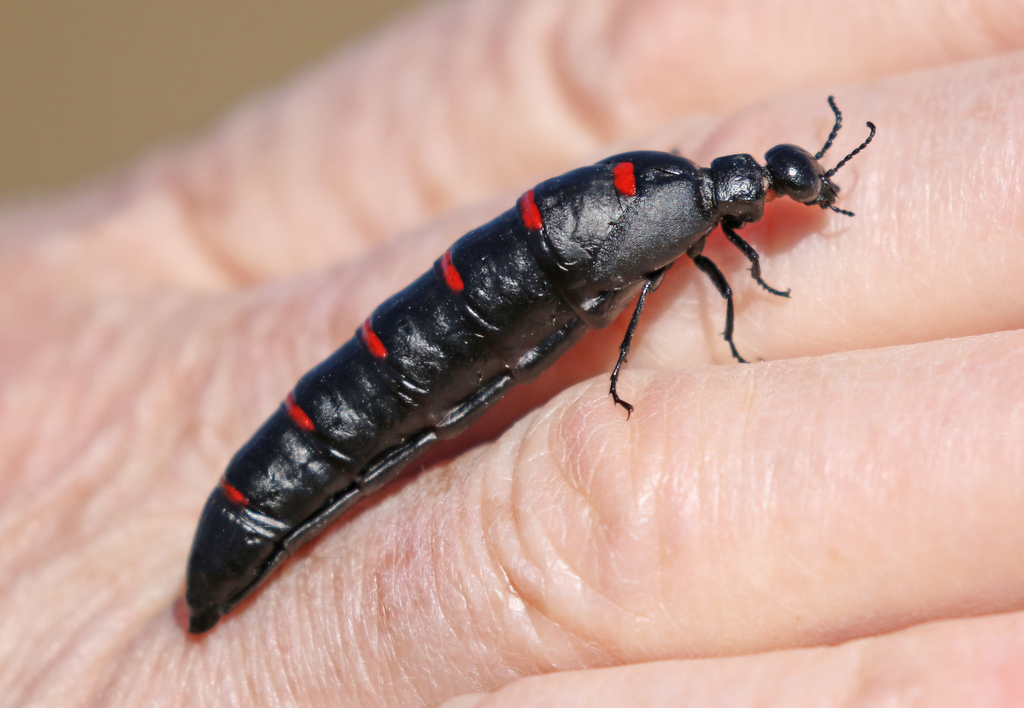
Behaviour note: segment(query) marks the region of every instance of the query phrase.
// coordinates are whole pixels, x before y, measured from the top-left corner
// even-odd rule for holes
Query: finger
[[[736,344],[745,358],[769,360],[1010,330],[1024,323],[1016,276],[1024,264],[1024,246],[1017,226],[1024,216],[1013,175],[1021,173],[1016,146],[1024,143],[1024,104],[1014,99],[1024,81],[1024,60],[1017,54],[969,64],[953,66],[840,93],[838,99],[845,112],[845,126],[824,162],[831,167],[866,137],[865,120],[879,124],[878,137],[834,177],[841,188],[840,205],[857,213],[852,218],[782,199],[767,204],[764,221],[744,227],[742,233],[761,253],[762,272],[773,285],[794,290],[787,300],[767,294],[749,277],[747,260],[717,231],[710,236],[705,252],[722,267],[736,295]],[[712,284],[685,258],[681,258],[649,299],[623,376],[638,368],[672,369],[697,363],[733,361],[722,336],[726,307]],[[831,115],[820,95],[810,94],[776,99],[721,123],[708,138],[681,132],[677,141],[704,165],[718,155],[747,151],[758,155],[777,143],[792,142],[817,151],[831,127]],[[623,320],[603,331],[593,333],[555,365],[539,386],[513,393],[502,422],[541,402],[558,389],[589,377],[608,377],[627,323]],[[996,109],[984,110],[993,95],[1004,96]]]
[[[837,97],[846,117],[837,144],[823,160],[829,167],[866,137],[865,119],[879,125],[876,140],[833,177],[841,189],[839,206],[857,212],[853,218],[779,199],[767,205],[765,220],[742,229],[742,235],[760,250],[763,276],[776,287],[793,288],[789,300],[767,295],[748,275],[749,262],[717,232],[709,238],[706,253],[721,266],[736,294],[736,343],[746,359],[770,359],[932,340],[1013,329],[1024,323],[1024,307],[1017,293],[1024,252],[1018,226],[1024,216],[1015,175],[1021,172],[1019,145],[1024,145],[1024,102],[1017,99],[1024,81],[1024,61],[1018,54],[885,81],[865,89],[842,91]],[[651,301],[631,356],[633,365],[671,368],[696,362],[731,360],[721,336],[724,307],[716,292],[686,259],[681,259]],[[830,117],[821,96],[779,99],[723,125],[718,138],[697,150],[702,159],[743,149],[757,154],[777,142],[793,142],[815,151],[827,134]]]
[[[55,454],[51,454],[51,459],[69,460],[77,464],[82,462],[82,467],[77,467],[76,469],[85,471],[90,478],[90,484],[95,482],[95,471],[106,467],[96,464],[96,458],[103,458],[109,463],[111,452],[117,458],[122,449],[117,445],[111,445],[109,439],[94,441],[85,440],[85,432],[82,425],[78,425],[73,414],[73,406],[62,405],[58,406],[48,406],[45,397],[34,394],[33,401],[42,409],[59,409],[59,413],[63,414],[69,424],[62,427],[58,425],[52,426],[61,430],[71,431],[75,433],[74,444],[66,440],[54,447],[60,448],[60,453],[68,453],[63,456]],[[245,386],[251,371],[279,366],[282,358],[268,355],[264,358],[262,354],[256,354],[251,357],[259,360],[255,366],[247,368],[243,367],[232,372],[234,378],[238,378],[231,385],[220,389],[216,388],[210,395],[210,400],[220,399],[225,407],[247,407],[254,399],[267,394],[270,386],[265,385],[270,376],[261,380],[259,387],[254,391],[249,391],[251,398],[233,396]],[[146,211],[151,207],[169,207],[170,212],[175,213],[175,202],[171,201],[162,201],[159,197],[153,200],[139,202],[135,205],[141,204],[147,208],[125,211],[128,217],[121,224],[121,230],[115,229],[111,231],[107,231],[108,224],[102,224],[92,232],[97,241],[101,241],[112,233],[120,238],[125,239],[126,244],[128,236],[137,236],[141,233],[143,238],[148,237],[151,233],[149,229],[155,222],[149,218],[150,211]],[[308,340],[297,341],[291,336],[294,332],[301,331],[298,325],[303,317],[311,317],[310,313],[303,313],[301,307],[296,306],[288,325],[281,325],[281,331],[288,334],[281,339],[286,343],[287,352],[283,358],[290,362],[293,352],[291,348],[299,349],[308,346]],[[36,595],[34,594],[40,586],[47,586],[52,589],[56,586],[60,586],[61,582],[53,583],[51,578],[38,577],[34,579],[38,584],[22,584],[19,578],[19,587],[18,602],[14,605],[17,609],[17,615],[22,618],[29,616],[23,609],[29,606]],[[310,348],[317,349],[333,335],[333,327],[344,327],[343,317],[341,324],[333,320],[329,323],[320,325],[322,331],[310,336],[316,343]],[[174,399],[176,395],[187,399],[188,390],[177,390],[172,392],[155,390],[148,391],[153,398],[141,399],[145,401],[156,401],[156,407],[166,404],[167,399]],[[251,319],[254,332],[260,332],[262,328],[266,327],[268,320],[280,323],[288,319],[285,312],[286,308],[282,307],[278,312],[282,315],[280,320],[259,313]],[[134,568],[134,573],[150,573],[149,568],[142,569],[140,565],[129,565],[120,566],[112,562],[106,570],[113,577],[118,576],[118,571],[128,567]],[[122,420],[123,425],[119,432],[120,436],[117,440],[122,441],[129,440],[134,441],[138,439],[131,427],[130,421]],[[71,484],[66,488],[61,488],[66,494],[68,501],[73,502],[79,501],[84,494],[81,487]],[[199,289],[225,285],[223,281],[218,281],[219,273],[207,280],[197,279]],[[172,547],[176,543],[176,547],[167,552],[171,555],[178,557],[183,555],[187,539],[184,535],[179,540],[172,542]],[[51,256],[55,255],[68,261],[75,261],[74,253],[58,248],[54,251],[48,251],[42,254]],[[191,467],[190,478],[195,480],[196,456],[189,459],[179,460],[181,467]],[[182,455],[180,450],[177,446],[171,445],[166,448],[166,457],[178,460]],[[321,299],[311,298],[314,302],[319,303],[321,313],[334,313],[331,307],[324,305],[329,301],[320,294]],[[213,428],[220,430],[218,427],[223,419],[219,416],[214,415],[210,409],[206,408],[202,412],[216,422],[212,424]],[[233,359],[231,356],[226,356],[219,362],[221,366],[228,367],[233,363],[245,358],[243,354]],[[129,455],[129,460],[137,460],[139,454],[152,455],[152,448],[142,452],[133,449],[133,456]],[[115,380],[114,371],[116,360],[111,359],[108,370],[108,380]],[[216,457],[222,453],[209,454],[207,450],[202,450],[198,456],[201,460],[207,460],[211,457]],[[187,362],[195,352],[187,347],[183,347],[183,362]],[[152,499],[155,488],[140,491],[140,495],[144,492],[148,492],[156,508],[160,506],[160,500]],[[90,389],[90,393],[101,393],[103,381],[99,381]],[[117,464],[118,469],[124,469],[127,475],[133,471],[131,464]],[[140,277],[139,282],[146,283],[157,276],[148,273],[145,277]],[[111,499],[107,498],[105,502],[106,506],[100,505],[100,511],[117,507],[109,503]],[[30,525],[39,516],[28,515],[22,518]],[[195,493],[196,505],[201,494],[197,491],[198,486],[194,484],[190,487]],[[369,286],[365,291],[360,291],[359,297],[364,297],[368,300],[374,300],[367,293]],[[19,544],[18,548],[8,549],[20,553],[25,553],[26,547]],[[295,377],[288,371],[280,378],[290,380]],[[83,457],[80,452],[85,449],[97,457],[87,456]],[[49,621],[60,624],[61,616],[54,616]],[[171,431],[171,435],[164,439],[165,442],[181,431]],[[151,252],[141,249],[140,253],[146,256],[153,256]],[[140,404],[139,410],[151,411],[153,409]],[[141,544],[139,550],[140,555],[144,554],[146,544]],[[256,341],[260,335],[254,333],[248,341]],[[47,507],[40,501],[39,508],[45,511]],[[172,225],[176,223],[173,218],[165,222]],[[175,254],[169,261],[174,262],[179,257]],[[96,587],[104,587],[109,585],[104,583],[98,583]],[[99,348],[97,342],[92,341],[95,350]],[[296,299],[290,303],[295,306],[300,301]],[[256,417],[262,416],[262,413],[250,413]],[[31,418],[28,422],[37,422],[38,418]],[[150,544],[156,548],[159,544],[154,541]],[[15,523],[14,528],[23,528],[27,525],[19,526]],[[30,382],[25,385],[26,390],[31,388]],[[84,612],[89,608],[74,608]],[[32,271],[26,269],[25,272],[39,272],[39,269]],[[159,262],[160,258],[153,258],[154,263]],[[288,368],[291,363],[286,363],[283,368]],[[45,258],[41,258],[40,262],[48,262]],[[295,360],[301,359],[303,356],[295,356]],[[195,450],[188,450],[189,454],[194,454]],[[260,410],[266,410],[268,406],[263,406]],[[133,228],[123,228],[128,224]],[[95,510],[95,504],[89,508]],[[220,407],[217,412],[224,412]],[[146,511],[153,511],[148,506]],[[187,430],[188,425],[181,426]],[[51,449],[46,453],[54,453]],[[46,247],[52,247],[52,242]],[[226,379],[220,379],[221,384]],[[100,411],[105,414],[110,411]],[[126,251],[122,253],[131,253],[131,251]],[[279,376],[279,372],[272,375]],[[58,491],[55,487],[51,491]],[[13,617],[13,613],[6,615]],[[36,525],[30,528],[37,529]],[[154,534],[154,539],[159,535]],[[252,406],[257,409],[260,406]],[[187,514],[191,518],[193,514]],[[18,412],[24,413],[23,409]],[[232,375],[226,378],[231,379]],[[92,519],[93,515],[87,518]],[[180,527],[181,523],[175,526]],[[70,602],[69,598],[64,599]],[[322,333],[326,329],[326,334]],[[54,362],[49,362],[52,366]],[[218,465],[208,465],[213,467]],[[48,417],[51,422],[53,419]],[[172,231],[175,229],[166,229]],[[294,325],[294,329],[290,328]],[[68,576],[60,576],[64,578]],[[70,587],[70,583],[66,585]]]
[[[246,248],[276,214],[254,213],[258,220],[224,232],[227,253],[248,272],[277,274],[343,256],[391,237],[443,211],[561,171],[613,143],[638,136],[671,120],[698,112],[729,110],[782,90],[869,79],[911,69],[1002,52],[1020,46],[1024,16],[1019,7],[1003,2],[971,6],[969,25],[934,3],[915,6],[913,22],[923,33],[907,36],[902,10],[884,2],[857,9],[810,4],[795,12],[785,3],[677,3],[664,1],[591,3],[531,1],[445,5],[422,14],[368,46],[346,55],[284,98],[281,107],[238,124],[237,134],[252,137],[232,148],[244,161],[228,167],[234,183],[228,194],[273,205],[282,201],[275,178],[255,185],[245,174],[262,180],[285,165],[309,166],[283,187],[301,190],[303,203],[321,197],[329,222],[287,226],[268,247],[290,246],[286,252],[267,257],[263,248]],[[289,160],[266,158],[267,134],[274,135],[276,151]]]
[[[838,646],[723,659],[663,662],[608,669],[558,673],[516,681],[493,695],[461,696],[444,703],[440,708],[529,708],[533,706],[661,708],[665,706],[704,708],[751,705],[767,708],[837,708],[853,705],[923,705],[952,708],[981,703],[992,708],[1012,708],[1024,699],[1018,668],[1024,657],[1024,618],[1019,614],[944,622]]]
[[[1024,489],[1019,483],[1024,391],[1016,375],[1024,334],[1006,333],[753,367],[713,367],[657,377],[628,392],[639,411],[628,424],[608,402],[605,385],[588,384],[568,392],[495,443],[420,478],[407,489],[351,520],[283,572],[240,612],[231,616],[197,648],[182,647],[178,629],[168,621],[139,652],[140,661],[161,656],[160,682],[187,665],[222,698],[311,682],[310,697],[326,690],[316,677],[339,676],[331,690],[351,692],[354,703],[437,701],[455,693],[494,688],[517,676],[571,668],[672,658],[740,654],[839,642],[943,618],[1021,608],[1019,509]],[[201,650],[206,666],[225,667],[243,639],[253,652],[284,643],[290,648],[251,689],[242,675],[219,669],[216,680],[187,656]],[[366,666],[382,667],[386,682],[365,678]]]
[[[88,239],[54,249],[68,271],[85,262],[104,273],[88,281],[127,288],[175,283],[198,289],[217,289],[300,272],[359,253],[449,209],[555,174],[622,141],[694,112],[729,110],[782,90],[859,80],[1011,50],[1020,45],[1022,13],[1017,5],[998,0],[972,4],[965,17],[933,2],[914,7],[912,21],[903,16],[907,9],[880,1],[867,8],[807,4],[797,12],[783,3],[684,4],[654,0],[599,4],[532,0],[434,6],[302,78],[285,91],[247,107],[184,155],[159,158],[97,195],[74,233],[86,231]],[[86,249],[99,249],[107,258],[89,258]],[[920,31],[907,35],[907,21]]]
[[[241,330],[239,340],[210,347],[220,353],[209,358],[218,368],[215,375],[202,366],[187,373],[190,380],[212,381],[212,392],[201,407],[182,401],[175,405],[182,410],[196,410],[182,424],[197,420],[217,420],[217,452],[208,452],[206,465],[190,465],[183,473],[188,492],[196,505],[208,491],[228,456],[277,404],[296,377],[347,338],[374,304],[425,269],[452,235],[435,232],[394,249],[376,254],[370,268],[345,268],[327,276],[297,284],[290,292],[254,293],[235,322]],[[546,381],[509,403],[487,422],[490,426],[476,432],[476,440],[501,429],[522,412],[572,380],[606,371],[615,346],[599,347],[605,340],[597,339],[584,344]],[[54,409],[45,396],[19,406],[19,419],[25,425],[46,419],[52,421],[58,430],[83,430],[80,416],[71,411],[66,418],[54,421]],[[95,402],[105,395],[146,397],[146,388],[117,372],[118,385],[100,387],[91,396]],[[642,331],[632,365],[651,365],[643,350],[658,335],[659,319]],[[674,322],[670,352],[694,338],[699,325],[687,329]],[[813,312],[807,320],[813,334],[843,321]],[[825,277],[819,288],[807,288],[828,294],[834,286],[828,282],[834,272],[845,273],[842,268],[824,268],[818,277]],[[963,260],[954,258],[944,276],[957,277]],[[860,275],[857,264],[869,255],[856,252],[850,260],[850,269]],[[970,247],[990,247],[982,238],[961,239]],[[907,280],[894,275],[876,286],[900,285]],[[851,305],[869,301],[866,292],[861,298],[847,297],[844,303]],[[964,83],[979,83],[986,77],[968,73]],[[719,343],[714,329],[705,341],[708,348]],[[119,359],[99,350],[95,354],[106,362]],[[44,493],[37,498],[41,509],[45,509],[49,498]],[[182,397],[194,401],[199,399],[184,386]],[[779,328],[775,335],[781,338],[796,328]],[[842,244],[860,244],[858,238],[840,238]],[[968,288],[957,297],[969,298],[975,291]],[[798,114],[803,106],[796,104],[786,110]],[[222,320],[214,319],[213,329],[222,327]],[[153,493],[151,489],[138,489],[138,495]],[[792,307],[799,307],[803,301],[796,297]],[[793,337],[798,341],[814,341],[809,337]],[[995,309],[981,307],[979,303],[980,310],[990,314]],[[56,387],[66,391],[72,389],[70,384]],[[987,267],[985,257],[979,260],[981,268]],[[1008,298],[1000,301],[1011,306],[1014,301]],[[854,170],[860,162],[854,162],[847,169]],[[946,287],[946,282],[937,282],[936,288]],[[195,325],[196,317],[192,313],[188,317]],[[871,147],[887,148],[885,142]],[[950,231],[959,237],[958,228]],[[134,394],[126,392],[135,385]],[[868,161],[870,152],[861,156]],[[922,200],[921,209],[929,206]],[[996,261],[1003,256],[991,255]],[[896,334],[904,330],[896,326]],[[472,437],[461,444],[468,445]]]
[[[226,370],[251,372],[235,379],[221,399],[224,405],[238,413],[237,418],[221,417],[220,428],[227,437],[240,442],[274,406],[298,375],[348,336],[376,302],[427,267],[434,254],[442,249],[448,238],[435,232],[425,238],[395,249],[393,259],[377,253],[380,259],[362,273],[353,268],[337,272],[330,277],[302,284],[292,295],[277,303],[255,303],[250,311],[258,334],[248,346],[242,345],[238,351],[274,351],[284,355],[279,360],[255,370],[238,362]],[[522,411],[572,380],[608,369],[600,362],[614,355],[613,345],[603,349],[592,342],[586,344],[542,385],[511,401],[488,422],[489,426],[476,431],[475,437],[462,441],[462,446],[502,428]],[[196,500],[211,486],[222,465],[214,463],[206,468],[194,468],[189,475]],[[699,328],[676,327],[670,335],[684,342]],[[823,322],[826,330],[836,320],[821,316],[811,316],[809,320]],[[797,115],[803,107],[797,104],[785,104],[785,110]],[[874,99],[884,106],[896,100],[882,92],[882,97]],[[220,453],[225,458],[236,444],[222,444]],[[965,83],[981,83],[984,77],[968,74]],[[645,364],[641,340],[641,348],[633,363],[640,366]],[[713,330],[708,338],[708,348],[719,342]],[[657,336],[657,324],[640,337]],[[414,250],[422,265],[409,266]],[[300,350],[293,347],[295,340],[307,345]],[[821,288],[828,293],[829,283],[823,282]],[[862,254],[855,254],[853,267]],[[893,277],[894,284],[905,280]],[[910,95],[903,89],[899,95]]]

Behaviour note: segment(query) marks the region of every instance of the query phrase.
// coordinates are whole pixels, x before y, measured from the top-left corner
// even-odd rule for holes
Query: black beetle
[[[736,359],[743,361],[732,340],[734,315],[731,289],[718,267],[701,253],[707,236],[718,225],[750,261],[752,277],[771,294],[789,296],[763,282],[757,253],[736,230],[761,218],[766,200],[781,196],[853,216],[834,206],[839,189],[830,178],[873,140],[876,126],[869,122],[869,138],[827,172],[818,164],[841,128],[841,113],[829,96],[836,122],[822,149],[814,155],[794,145],[779,145],[766,152],[764,168],[749,154],[719,157],[707,169],[673,153],[642,151],[624,153],[545,181],[525,193],[513,208],[456,241],[426,274],[380,305],[347,343],[300,379],[283,404],[232,458],[222,479],[208,499],[197,529],[188,563],[186,594],[192,633],[206,632],[250,593],[294,550],[315,536],[362,497],[379,489],[437,440],[457,436],[514,385],[534,379],[592,328],[606,327],[640,294],[611,378],[611,397],[629,413],[633,408],[617,395],[616,383],[647,298],[676,259],[686,254],[704,272],[727,302],[724,337]]]

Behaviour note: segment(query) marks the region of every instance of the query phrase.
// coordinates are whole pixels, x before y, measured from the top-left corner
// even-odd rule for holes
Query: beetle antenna
[[[824,178],[827,179],[833,175],[852,158],[859,153],[871,142],[875,135],[876,129],[875,125],[869,121],[865,124],[870,128],[870,133],[868,137],[864,142],[845,157],[831,169],[824,174]]]
[[[855,216],[855,213],[844,209],[838,208],[832,205],[829,205],[829,208],[838,213],[851,217]]]
[[[822,149],[814,156],[816,160],[820,160],[833,143],[842,125],[842,115],[835,102],[834,97],[830,95],[827,100],[835,116],[835,123]]]

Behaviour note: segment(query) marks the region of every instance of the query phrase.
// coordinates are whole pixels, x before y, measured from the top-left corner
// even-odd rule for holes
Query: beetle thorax
[[[707,172],[686,158],[659,152],[636,151],[617,155],[590,167],[575,171],[538,185],[535,190],[537,204],[544,215],[545,237],[566,269],[575,274],[581,287],[593,292],[621,290],[640,282],[648,275],[684,255],[689,247],[713,229],[718,219],[713,207],[712,183]],[[616,166],[629,165],[634,183],[632,193],[624,193],[614,176]]]
[[[764,170],[750,154],[738,154],[718,158],[712,161],[710,170],[714,188],[714,197],[717,211],[721,217],[731,217],[745,223],[758,221],[762,217],[768,185],[768,180]]]

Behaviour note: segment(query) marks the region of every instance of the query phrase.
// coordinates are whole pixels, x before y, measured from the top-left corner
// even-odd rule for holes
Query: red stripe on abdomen
[[[529,229],[535,231],[540,231],[543,227],[543,220],[534,199],[534,191],[530,190],[521,197],[519,202],[521,215],[524,225]]]
[[[285,409],[290,418],[300,429],[308,431],[313,431],[315,426],[309,416],[295,403],[294,394],[290,391],[284,403]]]
[[[464,283],[459,273],[452,263],[450,248],[443,256],[441,260],[442,273],[446,283],[451,290],[456,293],[461,292],[464,288]]]
[[[385,359],[387,356],[387,350],[379,338],[374,332],[371,327],[369,318],[362,324],[361,333],[366,344],[371,354],[378,359]]]
[[[627,196],[636,196],[636,182],[635,177],[634,164],[630,162],[621,162],[614,165],[613,169],[614,185],[618,192]]]
[[[222,478],[220,482],[220,486],[228,501],[238,506],[247,507],[249,503],[248,499],[235,487]]]

